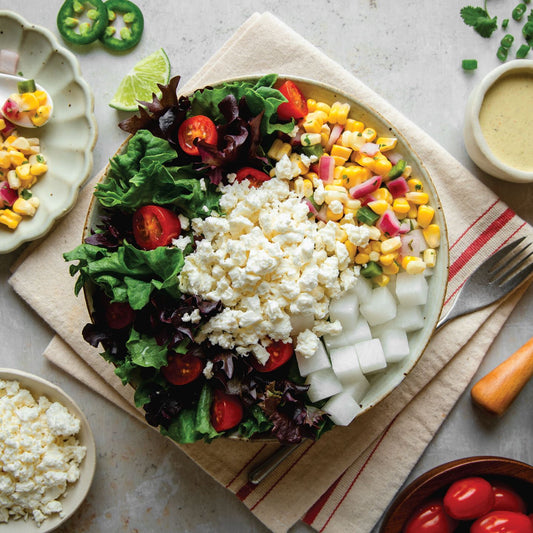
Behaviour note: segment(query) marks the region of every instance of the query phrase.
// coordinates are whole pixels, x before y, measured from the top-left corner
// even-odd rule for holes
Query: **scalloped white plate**
[[[33,519],[23,520],[11,520],[6,523],[0,523],[0,533],[48,533],[54,530],[71,517],[79,507],[86,497],[91,486],[94,475],[96,462],[96,451],[94,439],[89,422],[80,408],[71,397],[56,385],[38,376],[16,369],[0,368],[0,380],[13,381],[18,381],[21,387],[28,390],[36,400],[41,396],[45,396],[51,402],[57,401],[81,421],[80,430],[77,436],[80,445],[87,448],[86,455],[80,465],[80,477],[75,483],[69,484],[66,492],[58,499],[62,504],[64,513],[62,517],[57,514],[52,515],[43,522],[39,528]]]
[[[17,128],[21,135],[40,138],[42,151],[48,162],[49,171],[32,187],[32,191],[40,200],[41,204],[34,218],[25,218],[15,230],[9,230],[4,225],[0,225],[0,253],[11,252],[23,243],[43,236],[49,231],[56,220],[66,214],[75,205],[79,190],[92,171],[93,161],[92,151],[97,140],[97,125],[93,110],[94,101],[91,89],[82,77],[78,61],[72,53],[60,45],[55,36],[48,30],[30,23],[12,11],[0,10],[0,49],[8,49],[18,52],[20,56],[17,71],[27,78],[33,78],[49,92],[54,102],[54,111],[51,119],[43,128],[29,130]]]

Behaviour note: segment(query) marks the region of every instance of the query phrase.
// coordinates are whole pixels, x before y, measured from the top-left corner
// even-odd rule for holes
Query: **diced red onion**
[[[0,49],[0,72],[7,74],[15,75],[17,72],[18,63],[19,59],[19,54],[13,51],[5,49]]]
[[[375,156],[379,150],[379,145],[374,143],[366,143],[358,150],[362,153],[371,157]]]
[[[400,255],[403,257],[407,256],[420,257],[421,254],[427,247],[422,231],[420,229],[416,229],[402,235],[401,236],[402,246],[400,250]]]
[[[355,199],[361,198],[370,194],[376,191],[380,187],[382,180],[382,176],[373,176],[373,177],[360,184],[353,187],[349,189],[350,196]]]
[[[15,201],[16,201],[18,197],[18,193],[14,190],[10,188],[8,182],[5,181],[0,183],[0,200],[9,206],[12,206]]]
[[[402,234],[409,233],[407,232],[411,231],[411,225],[409,220],[408,220],[405,219],[400,222],[400,226],[399,233]]]
[[[391,237],[398,235],[400,228],[400,224],[396,216],[393,211],[389,209],[384,213],[376,223],[376,227],[378,227],[382,233],[387,235]]]
[[[326,183],[331,183],[334,178],[334,173],[335,161],[333,157],[325,155],[322,155],[319,161],[318,174],[319,178]]]
[[[393,198],[404,197],[405,193],[409,192],[409,188],[407,182],[403,177],[399,177],[388,182],[387,187],[391,194]]]
[[[6,118],[4,118],[5,126],[1,131],[0,129],[0,133],[6,137],[10,135],[13,131],[15,129],[15,125]]]
[[[377,200],[373,195],[369,194],[362,198],[360,198],[361,204],[362,206],[366,206],[369,203]]]
[[[400,153],[396,152],[387,152],[383,155],[387,155],[386,156],[393,165],[396,165],[403,157]]]
[[[327,204],[323,204],[321,208],[317,213],[316,215],[315,215],[318,220],[325,222],[327,222]]]
[[[305,202],[309,209],[309,210],[312,214],[317,215],[318,212],[315,206],[310,200],[306,199],[304,199],[304,204]]]
[[[344,128],[343,126],[339,124],[335,124],[331,130],[329,138],[327,143],[324,149],[325,149],[326,152],[330,152],[331,149],[340,136]]]

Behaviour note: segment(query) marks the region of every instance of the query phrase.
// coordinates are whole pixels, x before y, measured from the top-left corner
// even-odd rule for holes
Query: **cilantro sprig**
[[[497,17],[491,17],[488,12],[485,4],[485,7],[466,6],[461,9],[460,13],[463,20],[466,24],[473,27],[478,34],[485,38],[489,38],[498,26],[497,21]]]

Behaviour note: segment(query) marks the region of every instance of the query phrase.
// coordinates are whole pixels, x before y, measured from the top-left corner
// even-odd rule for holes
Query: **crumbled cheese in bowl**
[[[57,515],[62,516],[63,510],[61,498],[67,491],[69,484],[76,482],[80,475],[80,465],[86,454],[86,447],[80,445],[77,436],[80,430],[80,420],[74,416],[59,402],[51,402],[44,396],[35,399],[29,391],[21,387],[17,380],[0,380],[0,524],[13,520],[32,518],[39,526],[48,516]]]
[[[258,188],[250,187],[247,180],[220,187],[223,194],[220,201],[225,217],[213,216],[191,220],[193,231],[204,238],[197,242],[196,250],[185,258],[185,263],[180,275],[180,289],[184,292],[200,295],[207,300],[221,301],[226,307],[202,326],[196,339],[198,343],[206,339],[226,349],[234,349],[241,355],[252,353],[262,364],[269,358],[266,348],[271,341],[290,341],[293,330],[291,319],[294,315],[310,316],[311,323],[307,334],[297,340],[295,350],[307,353],[318,341],[316,336],[339,333],[342,329],[339,322],[328,322],[329,302],[353,286],[358,271],[350,263],[348,249],[336,239],[336,223],[318,223],[308,218],[309,209],[300,196],[291,190],[287,182],[279,179],[271,179]]]

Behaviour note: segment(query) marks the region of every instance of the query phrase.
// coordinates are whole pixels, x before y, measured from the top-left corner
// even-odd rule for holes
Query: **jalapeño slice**
[[[128,0],[107,0],[104,5],[107,9],[108,17],[108,24],[100,38],[101,43],[110,50],[121,51],[127,50],[133,47],[139,42],[143,32],[144,24],[144,19],[141,10],[132,2]],[[113,25],[117,18],[117,13],[122,15],[124,26],[119,30]]]
[[[105,31],[108,21],[108,17],[107,10],[102,0],[66,0],[62,5],[57,16],[57,27],[64,40],[73,44],[80,45],[88,44],[97,40]],[[88,21],[82,21],[85,14]]]

